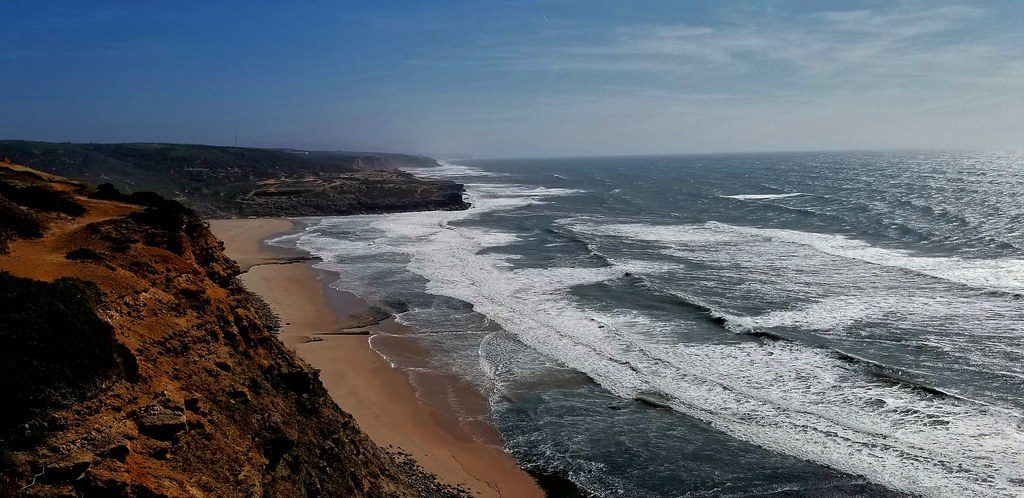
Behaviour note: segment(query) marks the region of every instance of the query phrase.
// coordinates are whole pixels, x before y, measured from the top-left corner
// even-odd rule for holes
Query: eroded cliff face
[[[15,400],[23,410],[3,419],[0,495],[74,496],[455,496],[460,491],[441,485],[406,458],[377,447],[328,396],[315,372],[284,347],[273,334],[276,320],[260,300],[243,289],[234,278],[240,272],[199,217],[179,204],[154,197],[120,198],[85,185],[0,164],[0,182],[17,189],[44,187],[81,206],[82,211],[64,212],[23,205],[0,193],[8,211],[34,218],[41,229],[37,233],[1,228],[8,250],[0,258],[0,295],[32,297],[9,300],[0,325],[0,364],[16,353],[24,382],[0,384],[5,407]],[[69,361],[89,356],[90,362]]]

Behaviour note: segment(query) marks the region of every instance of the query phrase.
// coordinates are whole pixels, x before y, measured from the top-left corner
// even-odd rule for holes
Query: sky
[[[440,157],[516,157],[860,149],[1023,149],[1024,139],[1024,2],[813,1],[709,2],[667,1],[513,1],[197,2],[0,0],[0,137],[52,141],[232,143],[249,146],[413,152]]]

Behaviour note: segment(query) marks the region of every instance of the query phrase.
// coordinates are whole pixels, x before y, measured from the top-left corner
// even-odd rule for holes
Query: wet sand
[[[340,407],[353,415],[359,426],[379,445],[408,452],[423,468],[452,484],[464,484],[480,496],[528,497],[544,495],[535,482],[503,449],[499,434],[486,423],[487,402],[474,388],[457,377],[439,372],[417,372],[413,380],[419,389],[414,389],[409,377],[392,367],[374,348],[402,357],[404,365],[422,363],[425,353],[414,340],[402,337],[405,328],[391,319],[380,321],[380,313],[355,295],[325,287],[338,277],[334,274],[313,269],[307,261],[289,262],[304,256],[300,251],[268,247],[262,241],[293,229],[293,222],[283,219],[234,219],[210,221],[212,230],[225,244],[226,253],[248,271],[240,278],[250,290],[259,294],[278,312],[282,322],[281,340],[320,372],[322,382]]]

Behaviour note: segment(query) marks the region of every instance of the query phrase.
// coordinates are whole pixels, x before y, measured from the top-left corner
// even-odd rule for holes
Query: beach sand
[[[312,269],[300,251],[265,246],[262,241],[293,229],[293,222],[283,219],[232,219],[210,221],[211,229],[225,244],[225,252],[248,271],[240,277],[247,288],[263,297],[278,313],[282,323],[281,340],[320,372],[321,379],[331,396],[340,407],[353,415],[357,423],[378,445],[400,450],[411,455],[424,469],[452,484],[464,484],[479,496],[542,497],[543,493],[531,476],[521,469],[510,455],[502,449],[502,441],[497,432],[484,421],[488,403],[476,390],[455,376],[439,373],[419,373],[416,381],[426,402],[418,398],[409,378],[394,368],[369,345],[401,356],[410,363],[425,354],[414,341],[401,338],[403,326],[390,319],[366,326],[374,312],[365,301],[350,293],[328,290],[327,286],[337,275]],[[374,331],[388,331],[388,336],[373,336]]]

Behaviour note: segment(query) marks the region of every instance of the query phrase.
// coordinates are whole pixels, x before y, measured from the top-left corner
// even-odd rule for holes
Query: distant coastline
[[[203,216],[214,218],[296,216],[323,216],[410,211],[467,209],[461,184],[444,180],[419,178],[401,169],[435,167],[439,164],[432,158],[403,154],[338,151],[309,151],[182,144],[148,143],[98,144],[39,142],[0,140],[0,157],[53,174],[75,178],[98,185],[107,183],[124,192],[151,191],[184,202]]]

